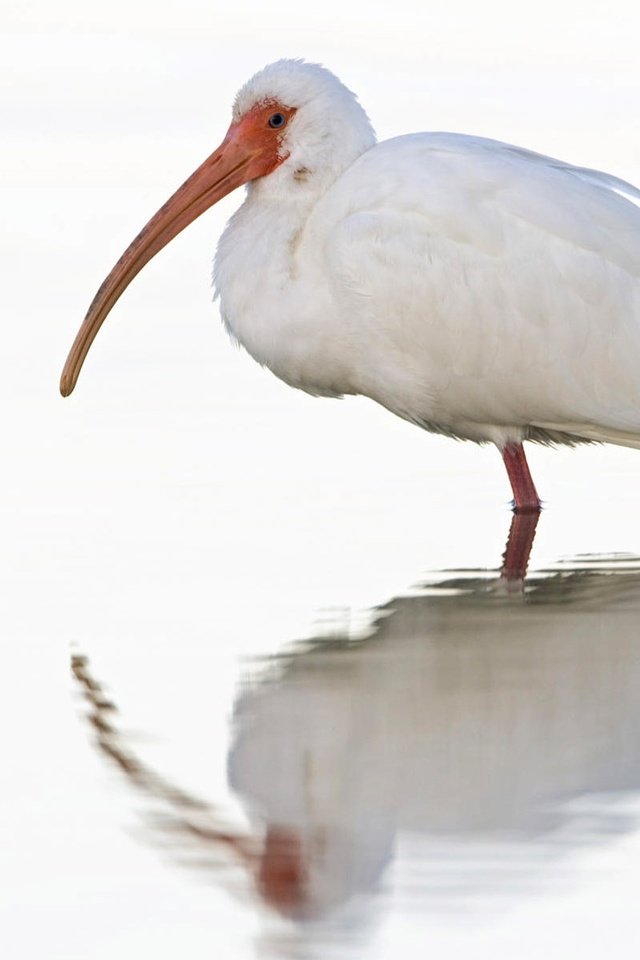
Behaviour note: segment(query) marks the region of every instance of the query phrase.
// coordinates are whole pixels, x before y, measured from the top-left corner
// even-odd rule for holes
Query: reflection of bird
[[[289,839],[289,875],[305,877],[296,900],[290,883],[287,905],[308,916],[374,889],[398,842],[409,835],[408,849],[418,862],[426,896],[479,888],[501,894],[511,884],[514,893],[540,870],[554,870],[543,854],[567,852],[636,823],[614,800],[640,790],[640,646],[637,626],[640,607],[640,573],[636,561],[544,575],[532,581],[527,599],[495,595],[487,578],[449,580],[419,596],[395,599],[383,608],[372,636],[358,644],[341,637],[304,645],[288,659],[277,661],[271,676],[246,688],[236,707],[236,739],[229,760],[230,781],[258,823]]]
[[[80,655],[73,658],[73,672],[89,704],[96,744],[137,793],[151,800],[153,836],[170,839],[175,859],[209,870],[221,883],[230,879],[224,868],[240,866],[252,877],[263,900],[290,917],[316,917],[374,891],[395,853],[399,876],[408,869],[420,882],[420,898],[449,893],[458,903],[481,888],[492,897],[510,887],[516,895],[533,878],[553,873],[552,854],[566,853],[615,830],[634,828],[633,807],[615,802],[640,789],[640,649],[637,626],[640,603],[640,574],[637,561],[546,574],[532,579],[526,599],[502,594],[497,580],[471,576],[443,582],[420,596],[397,598],[382,608],[371,637],[357,643],[342,635],[303,644],[277,659],[242,689],[235,708],[235,734],[229,757],[229,779],[251,816],[251,831],[237,827],[227,810],[195,797],[139,759],[119,724],[115,706]]]
[[[487,139],[440,133],[405,136],[377,144],[368,118],[352,94],[328,70],[298,61],[279,61],[252,77],[236,98],[231,126],[222,144],[146,225],[101,286],[71,351],[60,385],[64,395],[72,390],[84,358],[102,321],[135,274],[194,218],[239,185],[250,182],[248,199],[228,225],[217,252],[215,277],[225,324],[255,359],[290,384],[317,395],[363,394],[425,429],[477,441],[493,441],[502,452],[514,493],[516,509],[538,511],[540,503],[526,464],[521,441],[572,443],[595,440],[640,447],[640,212],[635,205],[640,191],[620,180]]]

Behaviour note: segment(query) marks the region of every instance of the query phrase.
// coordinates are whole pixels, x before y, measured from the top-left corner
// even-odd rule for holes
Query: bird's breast
[[[293,217],[278,216],[271,210],[253,209],[248,201],[231,220],[219,243],[214,266],[214,282],[222,319],[230,335],[259,363],[290,385],[315,395],[336,396],[354,392],[349,331],[340,321],[329,285],[300,242],[303,225]]]

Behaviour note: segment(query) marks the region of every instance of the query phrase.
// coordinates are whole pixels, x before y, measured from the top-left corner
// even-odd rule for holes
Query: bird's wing
[[[557,159],[518,147],[500,143],[487,139],[478,138],[479,142],[485,144],[489,149],[493,145],[501,147],[509,152],[521,157],[526,161],[533,164],[537,164],[563,171],[571,177],[575,177],[604,191],[614,192],[623,198],[635,204],[640,206],[640,189],[622,179],[601,171],[585,167],[578,167]]]
[[[361,156],[320,202],[310,224],[314,239],[323,245],[326,275],[353,335],[354,362],[361,390],[410,419],[432,420],[439,412],[490,423],[608,423],[617,430],[640,430],[640,207],[640,191],[614,177],[579,168],[497,142],[450,134],[419,134],[384,142]],[[426,396],[425,411],[420,411],[420,398]]]
[[[425,219],[425,228],[442,236],[479,244],[512,220],[530,225],[548,236],[564,240],[577,249],[589,250],[640,278],[640,190],[620,179],[592,169],[575,167],[549,157],[492,140],[455,134],[414,134],[383,142],[361,156],[327,195],[329,215],[340,221],[352,214],[402,211]]]

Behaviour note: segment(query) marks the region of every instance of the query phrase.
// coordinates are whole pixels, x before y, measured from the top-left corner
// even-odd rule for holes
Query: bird
[[[214,259],[214,285],[222,320],[232,338],[285,383],[317,396],[363,395],[427,431],[498,447],[512,487],[514,512],[538,514],[542,505],[526,460],[524,441],[553,445],[605,442],[640,448],[640,190],[615,176],[570,164],[500,141],[456,133],[413,133],[378,142],[368,116],[355,95],[323,65],[286,58],[266,66],[245,83],[234,100],[231,124],[222,142],[148,222],[109,273],[92,302],[65,364],[60,386],[63,397],[71,393],[97,330],[132,279],[153,256],[214,203],[244,184],[247,197],[224,229]]]

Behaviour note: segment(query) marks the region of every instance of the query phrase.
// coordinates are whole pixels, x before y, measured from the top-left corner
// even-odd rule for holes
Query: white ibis
[[[251,355],[289,384],[319,396],[364,395],[424,429],[462,439],[495,443],[502,453],[512,486],[516,511],[538,513],[541,504],[526,463],[522,441],[569,445],[600,440],[640,448],[640,208],[640,191],[619,179],[495,141],[449,133],[418,133],[377,143],[370,121],[354,95],[323,66],[283,59],[259,71],[236,95],[232,123],[221,145],[177,191],[140,232],[100,287],[72,348],[62,376],[61,393],[70,394],[99,326],[134,276],[165,245],[211,205],[242,184],[248,184],[247,198],[222,235],[215,260],[215,283],[225,326]]]

